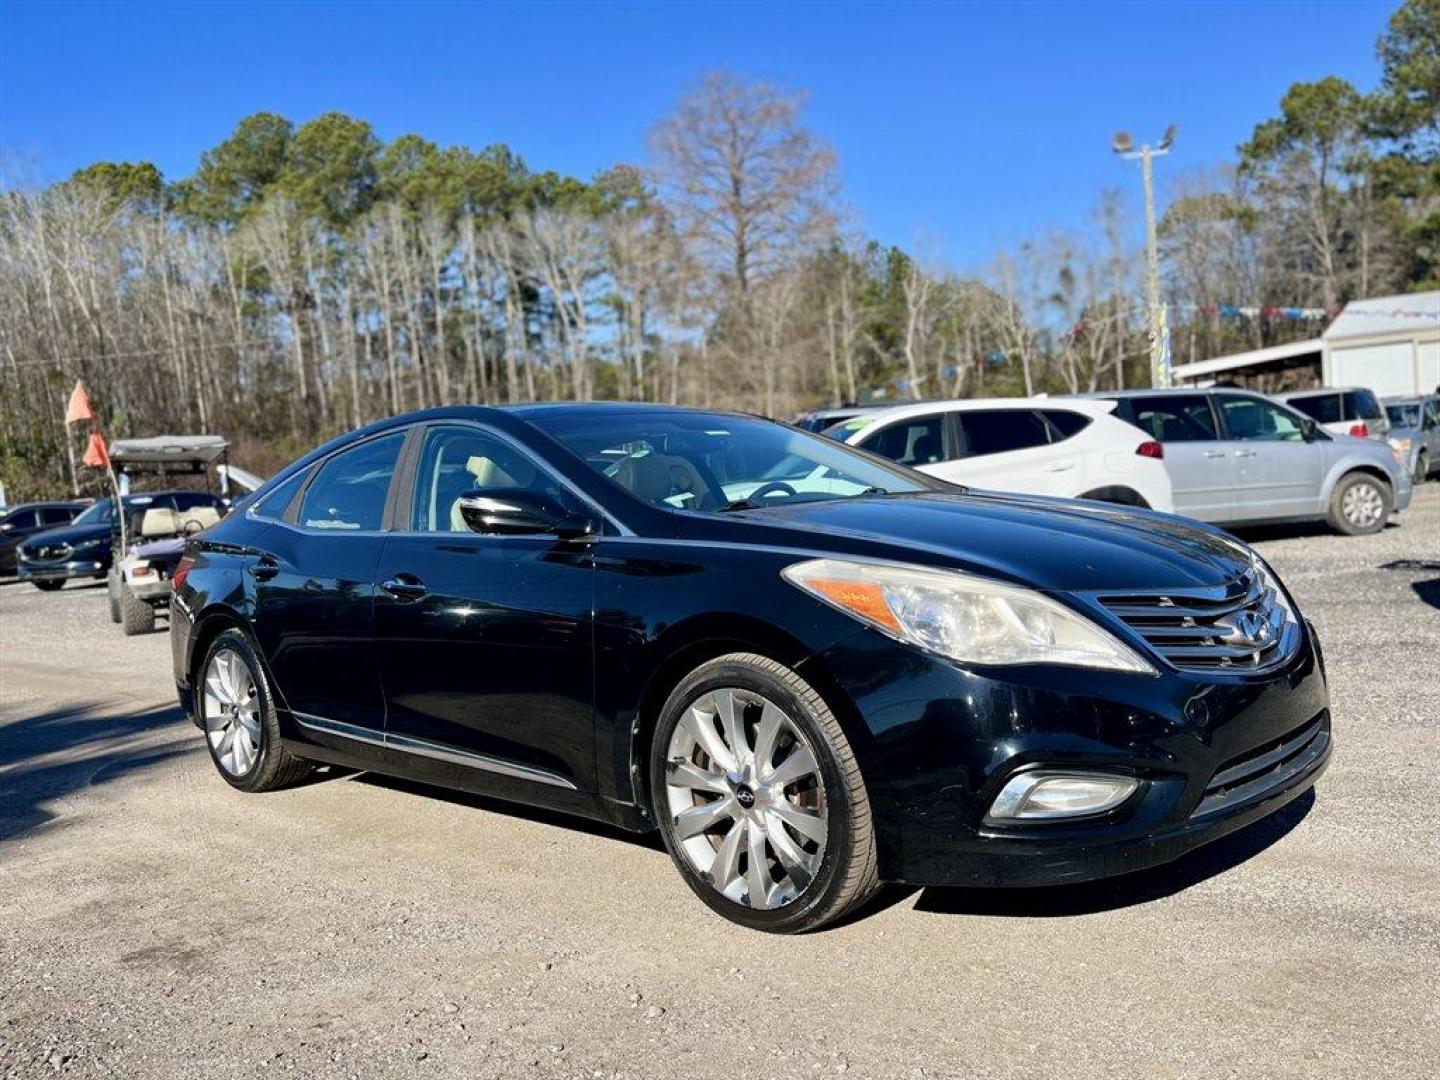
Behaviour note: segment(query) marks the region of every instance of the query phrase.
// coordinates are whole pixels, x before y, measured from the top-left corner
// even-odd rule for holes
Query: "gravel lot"
[[[1346,540],[1319,529],[1252,534],[1320,628],[1330,664],[1337,750],[1315,798],[1165,869],[1093,886],[1031,891],[890,890],[863,917],[806,938],[776,939],[725,924],[693,898],[656,844],[568,820],[365,775],[329,777],[280,794],[246,797],[224,786],[173,701],[166,635],[126,639],[106,620],[104,586],[44,594],[22,584],[0,586],[0,1074],[219,1078],[276,1072],[339,1077],[783,1077],[1424,1076],[1440,1070],[1440,487],[1430,483],[1398,524],[1376,537]]]

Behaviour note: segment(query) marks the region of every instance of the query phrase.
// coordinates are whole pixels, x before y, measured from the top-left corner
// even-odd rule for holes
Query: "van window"
[[[1350,418],[1345,415],[1343,398],[1338,394],[1323,394],[1290,399],[1286,403],[1321,424],[1338,423]]]
[[[1160,442],[1211,441],[1218,438],[1214,417],[1206,394],[1188,395],[1157,395],[1153,397],[1136,397],[1129,399],[1133,418],[1132,422]]]
[[[1344,396],[1345,400],[1346,420],[1379,420],[1384,418],[1384,413],[1378,400],[1372,391],[1364,389],[1347,392]]]
[[[1222,396],[1218,400],[1228,436],[1231,440],[1253,441],[1303,441],[1301,421],[1292,413],[1268,401],[1252,397]]]

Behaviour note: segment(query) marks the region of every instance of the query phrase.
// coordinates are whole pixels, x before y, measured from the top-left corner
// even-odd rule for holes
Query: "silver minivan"
[[[1116,415],[1147,432],[1164,446],[1164,460],[1171,477],[1176,513],[1225,526],[1324,520],[1339,532],[1354,535],[1380,532],[1393,512],[1409,506],[1412,493],[1411,477],[1386,442],[1328,433],[1311,418],[1258,393],[1237,389],[1130,390],[1092,395],[1117,401]]]

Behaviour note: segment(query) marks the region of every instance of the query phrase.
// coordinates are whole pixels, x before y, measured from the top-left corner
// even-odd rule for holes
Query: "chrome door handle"
[[[1226,451],[1221,450],[1204,451],[1204,457],[1208,459],[1216,459],[1226,457]]]
[[[1257,452],[1252,450],[1238,450],[1234,453],[1236,457],[1255,457]]]
[[[419,599],[426,594],[427,588],[419,578],[411,574],[401,573],[381,584],[382,589],[399,600],[405,601]]]

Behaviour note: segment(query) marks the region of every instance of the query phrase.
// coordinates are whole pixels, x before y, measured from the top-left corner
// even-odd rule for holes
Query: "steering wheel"
[[[747,500],[757,501],[772,493],[782,493],[789,498],[797,495],[796,489],[789,483],[776,480],[763,484],[748,495]]]

